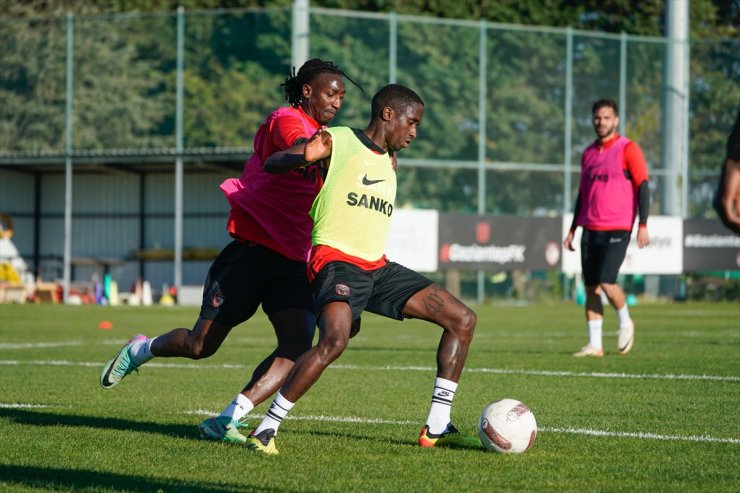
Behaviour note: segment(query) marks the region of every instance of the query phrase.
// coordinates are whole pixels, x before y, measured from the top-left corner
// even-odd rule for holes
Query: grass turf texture
[[[740,304],[644,304],[630,309],[637,325],[635,349],[627,357],[616,356],[616,315],[606,311],[604,359],[576,359],[570,355],[587,341],[582,309],[572,304],[478,307],[479,323],[453,407],[453,420],[463,433],[474,435],[478,414],[488,402],[507,396],[527,403],[534,412],[541,430],[532,449],[522,455],[501,455],[479,449],[421,449],[415,443],[428,411],[440,328],[418,321],[395,322],[366,313],[362,330],[343,355],[296,406],[276,437],[280,455],[267,458],[251,453],[243,446],[200,441],[196,425],[210,413],[217,415],[247,381],[254,366],[273,349],[274,336],[263,314],[235,329],[217,354],[207,360],[156,359],[109,392],[101,389],[98,382],[101,366],[133,333],[161,334],[176,326],[191,327],[198,310],[180,307],[86,307],[43,305],[0,305],[0,491],[344,492],[353,491],[704,491],[736,491],[740,482]],[[258,424],[270,401],[253,410],[250,425]],[[98,330],[100,320],[112,321],[113,330]]]

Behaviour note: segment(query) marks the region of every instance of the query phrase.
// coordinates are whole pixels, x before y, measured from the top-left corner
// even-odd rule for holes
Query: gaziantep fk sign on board
[[[638,247],[636,238],[637,232],[637,224],[633,228],[632,235],[623,264],[620,270],[620,274],[681,274],[683,267],[683,221],[681,217],[673,216],[651,216],[648,220],[648,228],[650,239],[650,244],[642,249]],[[576,250],[572,252],[564,249],[562,269],[564,273],[571,274],[581,273],[581,257],[580,244],[582,228],[578,227],[573,243]],[[573,214],[566,214],[562,221],[562,237],[565,238],[572,222]]]

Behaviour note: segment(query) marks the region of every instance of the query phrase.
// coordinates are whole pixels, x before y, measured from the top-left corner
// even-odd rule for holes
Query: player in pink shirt
[[[602,343],[603,307],[601,296],[602,291],[617,313],[619,324],[617,351],[621,356],[631,351],[634,341],[634,323],[629,315],[624,292],[616,282],[619,270],[626,254],[634,221],[639,210],[637,241],[641,249],[649,244],[647,221],[650,202],[647,167],[642,152],[637,144],[617,133],[619,122],[617,102],[605,99],[594,103],[592,109],[592,123],[598,138],[584,151],[579,192],[576,202],[573,222],[563,244],[566,248],[573,251],[574,232],[579,225],[583,228],[581,243],[581,259],[586,291],[586,304],[585,308],[589,337],[589,343],[573,355],[577,357],[602,357],[604,353]]]
[[[239,431],[239,421],[253,408],[279,389],[298,357],[312,345],[316,320],[311,292],[306,274],[306,264],[311,245],[312,222],[308,212],[324,180],[319,166],[313,165],[280,175],[265,173],[261,166],[269,156],[310,138],[319,128],[327,125],[341,108],[346,91],[344,77],[351,81],[333,62],[311,59],[282,83],[290,107],[282,107],[270,114],[254,136],[254,153],[246,163],[241,178],[226,179],[220,186],[231,206],[227,229],[234,240],[225,247],[210,267],[205,283],[200,315],[192,329],[178,328],[154,338],[136,335],[103,368],[100,381],[103,388],[111,389],[130,373],[154,357],[206,358],[214,354],[234,327],[252,317],[260,305],[272,323],[278,340],[276,349],[256,367],[250,381],[218,417],[205,419],[198,427],[203,438],[242,443],[247,439]]]

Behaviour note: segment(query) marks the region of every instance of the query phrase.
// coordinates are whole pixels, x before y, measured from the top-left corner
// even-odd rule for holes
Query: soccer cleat
[[[418,441],[419,445],[426,448],[435,447],[470,447],[472,446],[479,447],[480,443],[476,440],[462,435],[452,423],[449,423],[444,431],[439,434],[434,434],[429,431],[429,426],[425,424],[421,431]]]
[[[224,416],[216,416],[218,417],[209,418],[200,423],[198,426],[201,438],[217,441],[244,444],[248,438],[237,430],[241,427],[239,422],[228,417]]]
[[[147,339],[145,335],[141,334],[137,334],[130,339],[116,354],[115,356],[106,363],[101,374],[100,381],[101,386],[105,389],[109,389],[117,385],[127,375],[134,371],[138,371],[138,366],[134,364],[130,357],[129,350],[132,344]]]
[[[266,429],[257,435],[252,432],[247,439],[246,443],[248,448],[251,450],[265,454],[272,455],[276,455],[279,453],[275,445],[275,430],[271,429]]]
[[[604,354],[603,349],[597,349],[589,344],[580,349],[581,350],[573,354],[574,357],[603,357]]]
[[[622,327],[620,326],[618,333],[618,343],[617,347],[619,355],[625,355],[631,351],[634,341],[634,322],[630,321],[629,325]]]

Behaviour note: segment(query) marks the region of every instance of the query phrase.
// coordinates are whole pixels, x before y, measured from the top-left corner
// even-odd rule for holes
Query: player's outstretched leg
[[[105,389],[109,389],[121,382],[124,377],[134,371],[138,371],[138,366],[133,362],[129,351],[132,345],[137,342],[148,339],[144,334],[137,334],[130,339],[105,365],[101,373],[100,382],[101,386]]]
[[[477,447],[477,440],[463,436],[451,422],[451,412],[453,400],[464,365],[477,321],[477,314],[446,290],[435,284],[430,284],[413,295],[404,305],[403,315],[432,322],[444,329],[437,351],[437,361],[438,373],[434,383],[429,414],[418,439],[419,445],[423,447],[464,446],[472,444]]]

